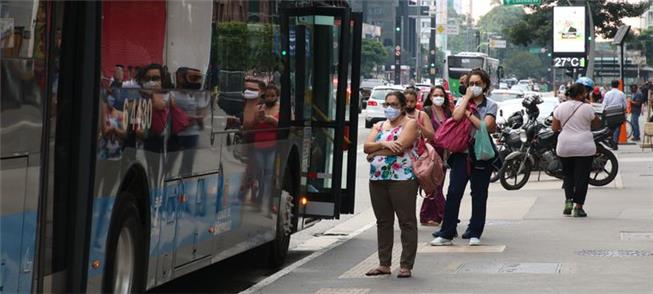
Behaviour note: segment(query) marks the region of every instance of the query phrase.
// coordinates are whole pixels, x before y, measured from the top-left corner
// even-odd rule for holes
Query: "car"
[[[396,91],[403,91],[404,87],[397,85],[390,85],[386,86],[377,86],[372,89],[369,99],[367,101],[367,106],[364,113],[365,125],[366,128],[371,128],[376,122],[385,120],[386,119],[383,107],[382,105],[385,101],[385,97],[389,92]]]
[[[510,116],[516,112],[521,111],[524,116],[524,121],[528,120],[528,116],[525,111],[522,105],[523,98],[517,99],[506,100],[502,102],[498,102],[498,111],[496,121],[496,123],[500,125],[505,123],[505,122]],[[542,96],[543,103],[539,104],[538,106],[540,113],[538,117],[538,121],[544,122],[547,117],[550,116],[559,103],[557,98],[552,96]]]
[[[512,90],[524,92],[528,92],[532,91],[530,87],[528,85],[524,84],[515,84],[509,89]]]
[[[515,112],[521,110],[521,102],[524,97],[524,93],[519,90],[495,89],[491,91],[489,98],[496,102],[498,105],[498,111],[496,120],[498,124],[503,124],[507,118]]]
[[[367,100],[370,96],[371,95],[371,91],[374,87],[379,86],[385,85],[386,83],[384,80],[380,79],[364,79],[361,81],[360,88],[360,92],[359,90],[360,95],[359,104],[359,111],[366,108],[367,104]]]

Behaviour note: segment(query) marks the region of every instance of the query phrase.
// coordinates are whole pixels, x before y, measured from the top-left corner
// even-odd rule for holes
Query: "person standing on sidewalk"
[[[453,245],[452,241],[456,234],[460,205],[463,196],[468,182],[470,181],[472,202],[472,215],[466,232],[462,235],[463,239],[469,239],[469,245],[474,246],[481,244],[480,238],[484,230],[489,183],[493,168],[492,163],[494,159],[483,161],[474,159],[473,143],[471,143],[467,152],[451,154],[448,161],[451,168],[449,185],[445,207],[444,219],[440,231],[433,234],[436,238],[430,244],[434,246],[440,246]],[[475,69],[470,72],[465,95],[459,100],[452,115],[453,119],[458,121],[468,118],[476,129],[480,128],[482,120],[486,125],[489,133],[496,132],[496,117],[498,106],[495,102],[486,97],[485,93],[490,89],[491,83],[489,75],[483,69]],[[477,111],[473,113],[468,110],[468,103],[474,103],[477,107]]]
[[[625,111],[627,107],[626,96],[622,91],[618,89],[620,81],[614,79],[611,83],[611,90],[606,93],[603,100],[602,104],[604,109],[607,107],[617,105],[621,106]],[[616,151],[618,148],[618,144],[620,131],[620,127],[616,127],[613,131],[612,148]]]
[[[557,143],[556,152],[562,162],[564,178],[565,204],[563,215],[571,216],[573,207],[573,217],[586,217],[587,215],[583,208],[588,188],[589,180],[593,158],[596,152],[596,147],[591,130],[592,126],[599,127],[601,123],[590,104],[584,102],[588,89],[582,84],[578,83],[569,88],[569,100],[559,105],[554,112],[552,126],[554,131],[560,132]]]
[[[406,278],[411,276],[417,248],[416,194],[418,186],[412,166],[415,151],[414,147],[418,132],[417,123],[406,116],[406,97],[401,92],[395,91],[387,94],[383,106],[387,120],[377,123],[369,134],[363,149],[371,163],[369,184],[372,207],[377,221],[377,230],[379,266],[367,272],[366,276],[386,275],[391,273],[391,262],[394,239],[394,216],[397,215],[401,232],[402,253],[401,253],[399,278]]]
[[[424,101],[424,110],[430,120],[429,124],[432,125],[432,130],[437,130],[444,122],[447,118],[451,117],[450,103],[444,87],[438,85],[431,88],[428,99]],[[440,186],[432,196],[424,198],[420,211],[420,221],[422,225],[429,226],[438,226],[442,221],[444,217],[445,201],[443,191],[443,187]],[[444,149],[436,146],[433,146],[440,157],[445,159]],[[446,177],[446,171],[444,174]]]
[[[639,117],[640,117],[642,110],[642,106],[646,101],[646,100],[636,84],[632,84],[631,87],[631,92],[633,95],[631,102],[631,122],[633,129],[633,141],[639,141],[640,139]]]

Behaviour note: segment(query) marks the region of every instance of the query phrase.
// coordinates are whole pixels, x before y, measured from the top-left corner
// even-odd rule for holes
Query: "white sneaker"
[[[471,238],[470,238],[469,242],[469,246],[477,246],[481,245],[481,242],[479,238],[473,237]]]
[[[437,237],[429,243],[433,246],[449,246],[453,245],[453,244],[452,240],[440,237]]]

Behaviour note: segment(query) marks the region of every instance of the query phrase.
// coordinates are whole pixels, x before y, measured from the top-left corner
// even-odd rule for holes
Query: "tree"
[[[542,4],[538,6],[527,6],[534,12],[522,15],[521,20],[515,25],[505,29],[507,39],[516,44],[527,45],[533,44],[543,46],[551,45],[552,34],[553,6],[567,6],[576,1],[558,0],[542,0]],[[623,19],[630,17],[637,17],[643,14],[653,2],[649,0],[645,2],[634,4],[626,2],[614,2],[606,0],[594,0],[589,2],[596,33],[605,38],[612,38],[620,26],[623,25]],[[580,5],[586,2],[581,0]]]
[[[492,8],[489,12],[480,18],[478,24],[479,29],[483,32],[488,32],[503,33],[504,29],[513,27],[519,23],[521,19],[525,14],[524,9],[520,6],[497,6]]]
[[[363,39],[361,46],[361,72],[364,77],[370,77],[373,75],[374,67],[378,67],[383,65],[389,55],[381,42],[375,39]]]
[[[521,51],[511,55],[504,63],[504,70],[506,76],[514,76],[520,79],[532,78],[537,77],[546,77],[548,74],[547,66],[543,63],[541,59],[534,55],[526,51]]]
[[[649,28],[636,33],[631,32],[626,40],[629,49],[642,50],[642,55],[646,57],[647,64],[653,66],[653,28]]]

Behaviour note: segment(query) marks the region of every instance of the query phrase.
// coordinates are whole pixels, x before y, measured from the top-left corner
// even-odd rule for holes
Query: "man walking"
[[[604,110],[608,107],[618,105],[622,107],[625,110],[627,106],[626,97],[622,91],[618,89],[620,81],[614,79],[611,83],[611,90],[606,93],[604,97],[602,105]],[[620,132],[620,128],[618,125],[613,131],[612,149],[617,150],[618,148],[618,140]]]

